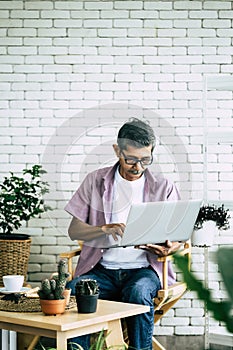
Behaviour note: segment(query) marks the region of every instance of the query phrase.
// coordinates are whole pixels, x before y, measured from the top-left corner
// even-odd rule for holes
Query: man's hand
[[[122,237],[125,229],[125,224],[123,223],[111,223],[113,224],[108,224],[104,225],[101,227],[103,232],[108,235],[112,235],[115,241],[118,241],[118,236]]]
[[[160,257],[169,255],[173,253],[179,249],[181,245],[181,243],[177,242],[172,242],[168,240],[163,244],[165,245],[152,244],[140,245],[136,247],[140,249],[146,250],[159,256]]]

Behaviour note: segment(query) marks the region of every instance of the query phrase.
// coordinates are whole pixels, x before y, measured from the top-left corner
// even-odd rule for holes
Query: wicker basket
[[[22,296],[17,303],[13,301],[2,299],[5,297],[1,296],[0,297],[0,311],[17,312],[41,312],[41,308],[40,299],[38,298],[30,298]],[[72,308],[77,307],[76,301],[74,296],[72,296],[68,305],[66,305],[66,310],[68,310]]]
[[[24,275],[24,281],[28,280],[27,279],[28,262],[30,254],[31,238],[23,240],[10,240],[0,239],[0,284],[3,285],[2,276],[7,275]]]

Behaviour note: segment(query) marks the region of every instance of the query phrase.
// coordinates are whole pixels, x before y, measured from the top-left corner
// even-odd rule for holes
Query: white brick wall
[[[0,127],[1,178],[10,171],[20,172],[26,165],[42,163],[48,172],[47,177],[51,189],[46,201],[55,209],[41,218],[32,220],[27,228],[21,229],[32,234],[33,241],[29,269],[29,282],[35,284],[55,269],[59,253],[75,245],[66,235],[70,218],[62,209],[87,172],[105,164],[112,164],[115,160],[111,145],[115,139],[117,130],[121,124],[131,116],[144,116],[151,121],[158,137],[154,170],[162,172],[177,183],[183,198],[198,198],[203,196],[203,140],[202,97],[203,79],[206,74],[232,74],[232,1],[148,1],[137,0],[131,1],[62,1],[58,0],[42,1],[19,0],[15,1],[0,1]],[[155,330],[157,334],[204,334],[203,309],[194,294],[188,293]],[[210,199],[232,200],[232,144],[220,144],[210,146],[208,187]],[[210,91],[208,95],[208,109],[209,127],[221,127],[232,128],[232,92]],[[204,276],[203,250],[195,249],[193,253],[193,270]],[[216,236],[216,244],[232,242],[232,230]],[[212,288],[222,288],[215,266],[210,274]]]

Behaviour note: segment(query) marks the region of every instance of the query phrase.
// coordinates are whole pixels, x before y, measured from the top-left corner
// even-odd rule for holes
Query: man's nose
[[[138,162],[134,164],[134,168],[138,170],[142,169],[141,163],[138,161]]]

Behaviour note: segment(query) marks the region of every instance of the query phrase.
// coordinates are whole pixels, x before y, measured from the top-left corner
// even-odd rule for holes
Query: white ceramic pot
[[[192,246],[203,247],[209,247],[213,245],[214,239],[215,234],[217,234],[218,230],[214,221],[207,221],[203,223],[203,228],[196,230],[193,231],[191,239],[192,245]]]

